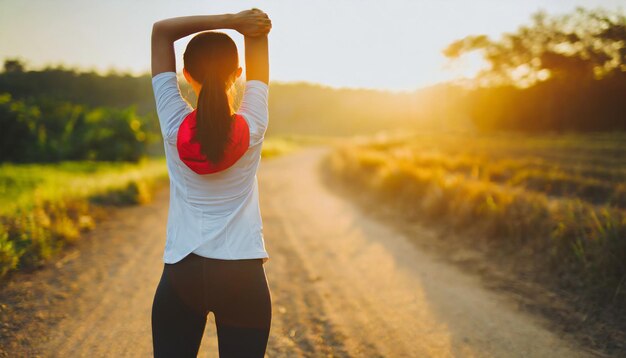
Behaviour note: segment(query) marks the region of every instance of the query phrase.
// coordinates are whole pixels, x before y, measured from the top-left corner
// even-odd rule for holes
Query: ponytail
[[[230,140],[233,117],[229,96],[226,90],[226,80],[214,73],[210,73],[205,75],[201,90],[199,94],[197,107],[195,140],[200,143],[201,153],[205,155],[210,162],[217,163],[223,158],[225,149]]]
[[[196,111],[196,128],[193,140],[200,144],[200,151],[212,164],[217,164],[224,158],[225,150],[231,139],[231,129],[234,119],[234,114],[231,107],[231,100],[230,91],[226,88],[229,77],[238,69],[238,55],[237,48],[233,40],[225,33],[214,31],[207,31],[198,34],[192,38],[188,44],[184,54],[184,64],[192,78],[201,84],[201,89],[199,93]]]

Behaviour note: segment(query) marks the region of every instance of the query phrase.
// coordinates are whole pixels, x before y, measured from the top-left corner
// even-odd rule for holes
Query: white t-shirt
[[[239,259],[262,258],[264,263],[270,259],[265,247],[256,173],[260,163],[261,149],[268,123],[268,86],[264,82],[256,80],[247,81],[241,105],[237,112],[243,116],[250,128],[250,142],[248,150],[235,164],[223,171],[210,174],[200,175],[191,170],[179,157],[176,144],[178,129],[183,120],[193,109],[181,96],[175,72],[164,72],[156,75],[151,79],[164,143],[166,159],[170,181],[170,198],[165,247],[163,259],[165,263],[176,263],[192,252],[204,257],[222,259]]]

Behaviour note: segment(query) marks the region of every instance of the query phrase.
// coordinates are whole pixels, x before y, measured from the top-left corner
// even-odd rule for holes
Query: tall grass
[[[301,147],[303,145],[298,142],[287,137],[272,137],[264,140],[261,154],[262,158],[271,158],[287,154]]]
[[[548,273],[559,285],[615,302],[626,302],[626,187],[626,135],[552,136],[515,136],[511,135],[481,136],[443,135],[434,136],[419,135],[398,139],[377,139],[339,147],[326,161],[326,169],[363,193],[371,193],[375,198],[396,208],[399,214],[410,220],[418,218],[425,223],[440,224],[461,233],[470,229],[480,233],[479,239],[498,249],[501,255],[514,255],[527,258],[526,262],[543,274]]]
[[[149,202],[156,185],[168,177],[164,159],[146,159],[136,164],[119,162],[63,162],[56,164],[34,164],[20,165],[5,163],[0,166],[0,278],[12,270],[37,266],[49,259],[65,247],[79,240],[83,231],[92,229],[103,205],[118,205],[144,203]]]
[[[270,135],[265,138],[262,149],[262,157],[267,159],[288,154],[307,146],[323,144],[328,144],[334,142],[336,138],[320,136],[306,135]]]

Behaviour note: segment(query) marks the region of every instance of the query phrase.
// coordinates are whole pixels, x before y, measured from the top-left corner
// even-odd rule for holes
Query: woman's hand
[[[246,49],[251,48],[255,58],[259,58],[262,63],[251,66],[252,77],[267,81],[268,76],[267,49],[267,35],[271,28],[271,21],[265,12],[255,8],[243,11],[236,14],[206,15],[185,16],[166,19],[154,22],[152,32],[151,45],[152,76],[165,72],[176,72],[176,62],[173,43],[179,39],[197,32],[224,28],[236,30],[244,35],[246,42]],[[257,74],[259,68],[263,70]]]
[[[254,9],[242,11],[234,15],[234,24],[233,29],[245,36],[253,37],[265,35],[271,30],[271,21],[266,13],[256,8],[252,8]]]

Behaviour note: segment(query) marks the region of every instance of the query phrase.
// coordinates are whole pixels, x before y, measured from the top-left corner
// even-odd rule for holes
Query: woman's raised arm
[[[246,80],[258,80],[264,82],[265,84],[269,84],[269,65],[268,42],[268,38],[267,34],[259,36],[244,36],[245,46]]]
[[[176,72],[176,67],[175,56],[173,44],[176,40],[197,32],[218,29],[233,29],[243,34],[246,38],[246,58],[247,56],[247,41],[248,37],[255,37],[265,35],[268,33],[271,27],[271,22],[265,13],[257,9],[242,11],[236,14],[208,15],[187,16],[181,17],[171,18],[159,21],[153,24],[151,43],[151,59],[152,77],[163,72]]]

